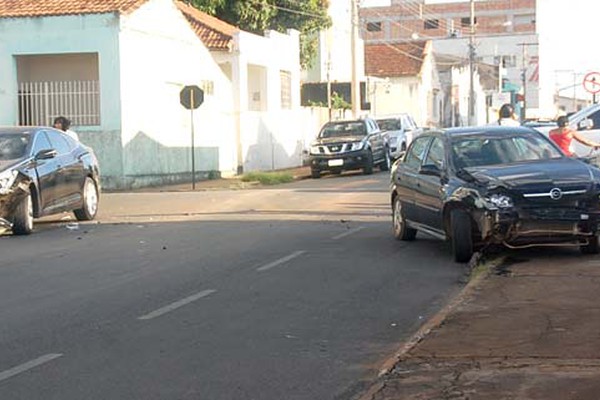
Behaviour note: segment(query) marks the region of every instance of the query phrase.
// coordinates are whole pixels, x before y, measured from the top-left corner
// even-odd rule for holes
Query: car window
[[[53,147],[50,143],[47,137],[45,132],[39,132],[35,137],[35,138],[32,151],[33,155],[37,155],[40,151],[45,150],[52,149]]]
[[[437,137],[433,139],[433,141],[429,149],[424,165],[433,165],[437,166],[440,170],[443,169],[444,161],[444,144],[441,138]]]
[[[591,129],[600,129],[600,110],[592,114],[589,118],[593,123],[593,125]]]
[[[414,140],[407,153],[404,163],[412,167],[417,168],[421,165],[424,155],[425,150],[431,138],[432,137],[419,137],[418,139]]]
[[[500,136],[492,136],[484,135],[461,137],[453,139],[451,147],[453,163],[457,169],[472,167],[511,163],[529,161],[561,158],[562,156],[558,150],[546,139],[537,135],[513,135],[507,134]]]
[[[25,156],[30,136],[27,134],[15,133],[17,134],[8,134],[0,135],[0,160],[12,160],[21,158]]]
[[[322,129],[319,135],[319,138],[341,137],[350,136],[364,136],[367,134],[366,125],[363,121],[345,121],[343,122],[331,122],[326,124]]]
[[[58,132],[52,131],[46,131],[48,137],[52,146],[52,148],[56,149],[59,155],[65,154],[70,152],[71,148],[64,135]]]
[[[399,119],[391,118],[389,119],[382,119],[377,121],[379,125],[382,130],[390,131],[402,129],[400,127],[400,123]]]

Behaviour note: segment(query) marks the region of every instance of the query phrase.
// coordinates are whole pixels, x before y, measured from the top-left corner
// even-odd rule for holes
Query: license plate
[[[343,159],[333,159],[328,161],[328,165],[333,167],[336,166],[343,166],[344,163]]]

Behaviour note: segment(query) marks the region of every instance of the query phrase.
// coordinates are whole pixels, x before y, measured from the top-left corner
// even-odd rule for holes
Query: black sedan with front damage
[[[15,127],[13,128],[0,128],[0,226],[11,229],[14,234],[22,235],[31,233],[33,229],[33,218],[64,212],[73,211],[78,220],[92,220],[97,214],[99,198],[99,171],[97,159],[90,149],[63,133],[52,128],[36,127]]]
[[[459,262],[467,262],[475,250],[490,244],[501,244],[511,248],[522,248],[536,246],[578,246],[583,253],[594,254],[599,252],[598,227],[600,208],[600,169],[574,158],[567,157],[545,136],[528,128],[514,127],[484,127],[480,128],[459,128],[438,132],[428,132],[414,140],[403,159],[395,163],[392,172],[391,199],[393,214],[393,233],[398,240],[414,240],[418,231],[451,241],[455,260]]]

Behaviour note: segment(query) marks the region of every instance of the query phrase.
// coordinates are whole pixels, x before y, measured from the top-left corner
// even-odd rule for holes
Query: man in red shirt
[[[571,144],[573,139],[585,145],[596,149],[600,148],[600,144],[589,140],[584,137],[577,132],[568,127],[568,119],[566,116],[562,116],[557,119],[558,128],[550,131],[549,134],[550,139],[554,141],[561,149],[564,153],[570,156],[576,155],[571,150]]]

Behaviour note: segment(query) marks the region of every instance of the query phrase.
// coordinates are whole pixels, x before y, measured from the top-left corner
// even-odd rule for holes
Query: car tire
[[[13,234],[18,235],[27,235],[33,232],[33,204],[32,195],[29,193],[19,204],[16,208],[14,216],[12,222],[13,223],[12,230]]]
[[[598,235],[596,234],[590,238],[588,243],[580,246],[580,250],[582,254],[598,254],[600,251],[600,245],[598,239]]]
[[[86,179],[84,183],[82,196],[83,198],[83,204],[82,208],[73,211],[77,220],[82,221],[88,221],[93,220],[96,216],[98,209],[98,205],[99,199],[97,186],[95,182],[90,177],[86,177]]]
[[[391,164],[391,160],[389,152],[389,149],[385,148],[384,151],[384,160],[379,165],[380,170],[383,171],[389,171],[390,169]]]
[[[374,174],[373,173],[373,166],[374,168],[373,161],[373,155],[370,149],[367,153],[365,163],[363,169],[363,174],[368,175]]]
[[[315,169],[311,169],[311,178],[313,179],[317,179],[321,178],[321,174],[320,170]]]
[[[452,237],[451,239],[453,252],[455,261],[461,263],[469,262],[474,252],[472,232],[472,223],[469,215],[466,211],[459,209],[451,210],[450,220]]]
[[[398,240],[407,241],[411,241],[415,240],[417,232],[416,230],[407,226],[403,213],[402,208],[402,204],[399,197],[395,197],[393,205],[393,231],[394,237]]]

